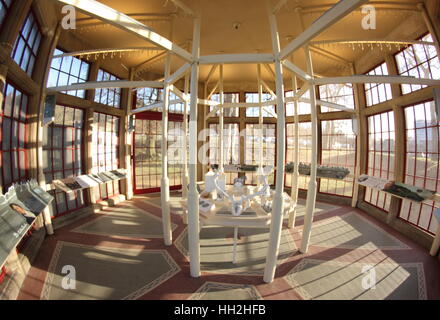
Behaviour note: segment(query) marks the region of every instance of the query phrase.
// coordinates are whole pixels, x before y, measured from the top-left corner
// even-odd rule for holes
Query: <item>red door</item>
[[[133,174],[134,180],[133,186],[135,194],[156,192],[160,192],[162,174],[162,154],[161,150],[162,136],[162,112],[147,112],[136,114],[136,120],[135,131],[133,135],[134,156],[133,159]],[[180,147],[178,142],[181,137],[182,131],[183,116],[178,114],[169,114],[168,129],[168,152],[177,152]],[[169,158],[168,165],[168,176],[170,180],[170,190],[176,190],[181,189],[181,181],[183,165],[179,159]]]

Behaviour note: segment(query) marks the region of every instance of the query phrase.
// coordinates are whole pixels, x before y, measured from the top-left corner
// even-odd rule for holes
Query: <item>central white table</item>
[[[238,237],[238,228],[269,228],[271,221],[271,213],[264,210],[260,204],[261,199],[260,197],[256,197],[251,200],[250,207],[244,211],[241,215],[237,216],[232,215],[231,208],[231,203],[227,200],[216,200],[209,198],[200,198],[201,204],[208,202],[213,205],[210,208],[206,209],[200,204],[199,206],[200,231],[203,227],[210,226],[221,226],[234,228],[233,256],[232,261],[235,265],[236,261],[236,253]],[[283,194],[284,206],[283,215],[284,217],[289,216],[290,212],[294,210],[296,206],[288,194],[284,192]],[[251,187],[245,186],[242,192],[238,192],[234,191],[233,186],[228,186],[226,191],[230,194],[234,193],[237,197],[243,194],[249,194],[254,192],[255,187]],[[184,220],[187,224],[187,213],[188,209],[187,200],[181,200],[181,202],[184,214]],[[275,191],[271,190],[270,195],[267,199],[267,201],[272,201]]]

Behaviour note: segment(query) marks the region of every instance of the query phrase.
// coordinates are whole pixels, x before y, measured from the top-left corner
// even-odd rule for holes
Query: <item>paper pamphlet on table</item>
[[[50,203],[53,199],[53,197],[42,189],[35,180],[29,182],[18,184],[14,184],[14,188],[16,193],[17,198],[29,209],[29,211],[36,215],[40,214]]]
[[[55,188],[68,193],[74,191],[97,186],[104,183],[118,180],[127,178],[127,171],[124,169],[116,169],[110,171],[102,172],[94,174],[90,174],[82,175],[70,178],[53,180],[52,183]]]
[[[77,182],[75,178],[71,177],[73,178],[68,178],[60,180],[56,180],[52,181],[52,184],[57,188],[67,193],[83,189],[83,187]]]
[[[102,173],[112,180],[119,180],[120,178],[111,171],[107,171]]]
[[[101,172],[96,174],[103,182],[109,182],[113,180],[113,179],[107,176],[104,172]]]
[[[408,199],[413,201],[420,202],[431,199],[435,196],[435,191],[429,190],[422,188],[406,184],[399,182],[391,181],[383,179],[370,176],[363,174],[358,179],[358,184],[367,187],[378,189],[382,191],[386,192],[401,198]]]
[[[93,178],[88,175],[83,175],[75,177],[75,180],[83,187],[81,188],[86,188],[98,186],[100,184],[97,180]]]
[[[123,179],[127,177],[127,173],[125,169],[117,169],[115,170],[114,170],[109,171],[120,179]]]
[[[28,182],[14,185],[10,187],[5,195],[0,195],[0,265],[3,265],[12,250],[14,250],[18,243],[30,228],[35,221],[37,217],[54,198],[41,188],[36,181],[30,181]]]

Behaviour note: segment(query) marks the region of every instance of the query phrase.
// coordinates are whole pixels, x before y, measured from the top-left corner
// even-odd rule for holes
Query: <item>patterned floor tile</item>
[[[426,299],[426,289],[425,278],[423,270],[423,264],[419,263],[413,263],[397,264],[389,258],[380,263],[374,265],[370,265],[362,263],[356,263],[318,260],[305,258],[298,263],[285,277],[285,279],[293,289],[297,291],[304,299],[323,300],[382,300],[386,299],[395,300],[413,300],[418,299],[422,300]]]
[[[166,250],[139,250],[123,248],[119,249],[99,246],[83,245],[59,241],[57,245],[50,264],[40,299],[60,300],[93,299],[135,299],[145,294],[170,278],[180,271],[179,267]],[[73,266],[75,270],[75,288],[69,289],[64,289],[67,282],[65,266]]]
[[[255,287],[251,285],[235,284],[224,283],[214,282],[205,282],[188,300],[262,300],[262,298]]]

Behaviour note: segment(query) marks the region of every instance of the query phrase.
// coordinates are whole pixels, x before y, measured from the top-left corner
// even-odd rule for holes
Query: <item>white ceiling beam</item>
[[[319,105],[335,109],[342,111],[351,112],[349,113],[354,113],[357,112],[353,109],[348,108],[342,105],[334,103],[321,100],[316,100],[316,103]],[[300,102],[307,103],[308,103],[312,102],[309,100],[311,99],[301,98],[297,100]]]
[[[348,14],[362,5],[368,2],[368,0],[341,0],[335,5],[327,11],[306,30],[303,32],[286,46],[286,47],[281,50],[280,54],[280,58],[283,59],[287,58],[291,53],[302,47],[310,41],[315,37],[334,24],[340,20]]]
[[[355,83],[360,84],[367,83],[390,84],[408,84],[419,85],[436,86],[440,86],[440,80],[426,79],[422,79],[413,77],[403,76],[387,76],[365,75],[355,75],[353,76],[335,77],[319,78],[315,78],[314,83],[315,85],[338,84],[344,84],[348,83],[351,84]]]
[[[220,79],[219,82],[218,80],[215,86],[214,86],[210,92],[207,97],[207,99],[210,99],[217,89],[220,83]]]
[[[219,102],[210,100],[202,99],[198,99],[198,104],[212,106],[219,106],[220,104]]]
[[[178,89],[178,88],[173,85],[173,86],[170,87],[170,90],[178,97],[184,101],[189,101],[189,96],[184,93]]]
[[[274,111],[266,106],[264,106],[262,107],[264,111],[265,111],[274,118],[276,119],[278,118],[277,114],[273,112]]]
[[[131,112],[131,114],[135,114],[140,113],[154,109],[161,108],[163,108],[164,104],[163,101],[159,101],[161,102],[154,103],[149,105],[134,109]],[[182,103],[183,101],[179,99],[180,100],[171,100],[169,103],[169,105],[177,104],[178,103]]]
[[[87,90],[107,88],[141,88],[145,87],[156,88],[163,88],[164,86],[163,82],[153,81],[139,81],[119,80],[114,81],[95,81],[80,83],[76,83],[69,85],[63,86],[51,87],[47,88],[47,91],[56,92],[64,91],[81,90]]]
[[[286,98],[286,100],[288,99],[292,99],[292,101],[298,100],[300,98],[308,91],[309,91],[309,87],[308,83],[305,83],[301,88],[301,89],[296,92],[294,92],[294,96],[290,98]]]
[[[182,77],[187,74],[190,69],[191,65],[188,63],[186,63],[177,70],[169,77],[165,79],[165,82],[168,84],[173,84],[177,81]]]
[[[208,85],[212,76],[216,70],[218,66],[219,65],[213,65],[210,70],[205,80],[206,85]]]
[[[292,72],[300,78],[305,81],[308,82],[312,80],[312,77],[307,73],[297,66],[290,61],[288,60],[283,60],[282,63],[285,68]]]
[[[274,63],[274,56],[271,54],[220,54],[218,55],[213,55],[201,56],[199,62],[201,64],[231,64],[252,63]]]
[[[128,31],[162,48],[170,51],[187,61],[192,62],[193,59],[191,54],[187,51],[164,37],[155,32],[144,24],[118,11],[95,0],[58,0],[59,2],[73,6],[85,14],[93,16],[100,20],[107,22],[112,25],[123,30]]]
[[[260,80],[260,81],[263,86],[268,92],[268,93],[272,95],[272,97],[276,99],[276,95],[273,91],[264,80]]]

